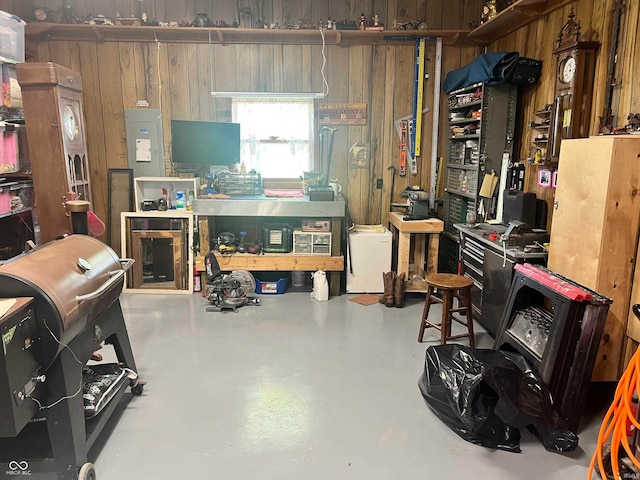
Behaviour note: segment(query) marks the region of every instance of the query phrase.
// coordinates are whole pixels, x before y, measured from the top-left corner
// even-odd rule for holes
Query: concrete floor
[[[126,294],[121,297],[139,373],[148,383],[142,397],[134,397],[91,454],[100,480],[146,479],[298,479],[503,479],[526,478],[567,480],[585,478],[602,415],[603,404],[590,405],[583,418],[578,449],[570,454],[548,453],[537,439],[524,430],[520,454],[492,450],[465,442],[443,424],[427,407],[416,384],[422,372],[426,347],[437,343],[438,332],[428,328],[423,344],[416,342],[423,299],[411,296],[402,310],[379,305],[363,306],[347,300],[354,295],[335,297],[326,302],[317,302],[304,292],[262,296],[262,306],[246,306],[233,313],[205,313],[207,303],[201,296]],[[491,347],[491,338],[482,331],[477,335],[477,347]],[[439,306],[434,306],[432,316],[439,318]]]

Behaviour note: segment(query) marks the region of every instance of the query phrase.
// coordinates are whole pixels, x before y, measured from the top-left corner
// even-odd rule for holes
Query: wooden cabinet
[[[636,257],[640,216],[640,162],[640,137],[630,136],[604,136],[564,140],[561,145],[548,265],[550,269],[614,300],[608,315],[594,370],[593,379],[599,381],[616,381],[623,366],[624,345]]]
[[[165,293],[188,294],[193,293],[193,267],[194,263],[193,246],[194,216],[191,212],[171,210],[163,212],[154,211],[144,212],[121,212],[121,235],[122,257],[135,259],[134,266],[127,275],[124,291],[134,291],[138,293]]]
[[[41,242],[45,243],[72,230],[63,204],[69,192],[73,193],[78,199],[92,201],[84,126],[84,115],[82,105],[82,82],[79,74],[65,67],[49,62],[42,63],[27,63],[17,65],[18,80],[21,85],[31,164],[39,216]]]

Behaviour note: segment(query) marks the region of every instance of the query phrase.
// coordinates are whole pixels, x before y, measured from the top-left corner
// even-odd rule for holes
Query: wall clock
[[[46,242],[71,231],[69,219],[64,205],[65,199],[69,199],[69,192],[78,199],[92,202],[91,189],[82,104],[82,80],[78,73],[65,67],[49,62],[28,62],[17,65],[18,80],[21,86],[28,143],[32,167],[32,173],[36,196],[42,243]]]
[[[576,59],[571,56],[565,58],[560,66],[559,73],[558,71],[560,81],[565,84],[570,83],[575,78],[576,68]]]
[[[48,15],[47,10],[41,7],[39,7],[34,10],[34,18],[39,21],[43,22],[47,20],[48,19]]]
[[[71,104],[67,104],[64,108],[63,122],[65,131],[65,133],[70,140],[75,140],[78,138],[79,130],[78,121],[78,117],[76,112]]]
[[[553,53],[556,58],[556,68],[554,84],[554,97],[552,119],[552,127],[550,135],[550,158],[556,162],[560,153],[560,146],[562,139],[588,137],[591,120],[591,106],[596,57],[596,52],[599,46],[599,42],[590,42],[580,41],[580,24],[574,20],[575,16],[572,9],[567,21],[560,30]]]

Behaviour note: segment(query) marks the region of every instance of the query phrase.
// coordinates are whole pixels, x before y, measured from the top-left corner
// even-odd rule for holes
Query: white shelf
[[[135,199],[135,206],[136,212],[142,211],[141,205],[144,200],[151,200],[155,201],[163,197],[162,189],[165,188],[168,193],[172,187],[174,191],[183,190],[188,195],[189,191],[194,191],[194,198],[198,197],[200,185],[200,178],[158,177],[137,177],[134,179]],[[178,212],[187,212],[186,209],[176,209],[163,212],[154,211],[155,213],[166,214],[170,214]]]

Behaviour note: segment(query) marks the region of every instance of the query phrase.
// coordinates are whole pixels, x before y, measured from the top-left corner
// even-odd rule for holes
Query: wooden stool
[[[445,344],[450,340],[467,337],[469,338],[470,347],[474,348],[474,340],[473,323],[471,301],[471,288],[474,282],[469,278],[461,275],[437,273],[427,275],[426,280],[428,287],[419,333],[418,341],[422,342],[425,329],[429,327],[433,327],[441,331],[441,344]],[[430,323],[427,319],[432,302],[442,303],[442,322],[439,324]],[[451,319],[467,327],[469,333],[456,335],[451,335]],[[463,302],[465,306],[454,309],[452,307],[454,297]],[[458,312],[466,312],[466,323],[452,315]],[[443,298],[441,299],[433,295],[436,288],[443,292]]]

